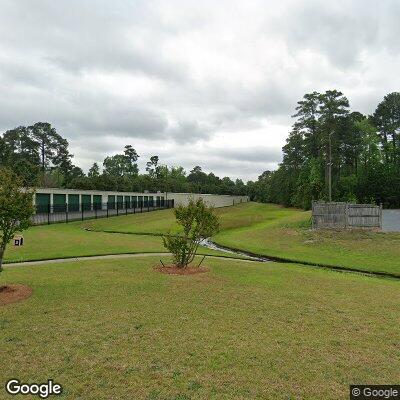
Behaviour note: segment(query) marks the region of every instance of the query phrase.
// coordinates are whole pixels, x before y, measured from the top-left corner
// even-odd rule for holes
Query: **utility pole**
[[[329,154],[328,173],[328,188],[329,194],[328,192],[329,198],[329,202],[333,201],[332,200],[332,144],[331,140],[332,132],[330,132],[329,135]]]

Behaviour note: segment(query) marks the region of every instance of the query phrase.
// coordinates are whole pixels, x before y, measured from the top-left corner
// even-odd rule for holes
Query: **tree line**
[[[366,115],[350,109],[349,101],[344,94],[336,90],[329,90],[324,93],[313,92],[306,94],[297,104],[294,123],[283,150],[283,160],[276,171],[266,171],[260,175],[257,181],[247,183],[248,193],[256,200],[309,209],[313,200],[327,200],[382,204],[386,207],[400,208],[400,92],[388,93],[377,106],[373,114]]]
[[[298,103],[293,116],[295,120],[283,150],[283,160],[276,171],[264,171],[256,180],[245,183],[240,179],[233,180],[228,177],[221,178],[212,173],[205,173],[200,166],[196,166],[188,173],[180,166],[171,167],[161,164],[158,155],[151,156],[147,162],[145,171],[140,172],[137,162],[140,156],[132,146],[128,145],[118,154],[106,157],[101,168],[99,164],[94,163],[86,174],[72,162],[73,157],[68,148],[68,141],[56,132],[55,128],[45,121],[27,127],[21,126],[5,132],[0,138],[0,166],[7,166],[20,176],[26,186],[62,187],[81,189],[132,191],[160,191],[248,195],[253,200],[309,209],[313,200],[327,200],[382,204],[386,207],[400,207],[400,92],[388,93],[370,116],[350,109],[349,101],[344,94],[336,90],[329,90],[323,93],[314,92],[305,94]]]
[[[147,162],[145,170],[141,174],[138,165],[139,153],[130,145],[126,145],[122,152],[105,158],[102,167],[95,162],[86,175],[80,167],[73,164],[73,156],[69,150],[69,144],[67,140],[57,133],[56,129],[46,122],[39,122],[27,127],[22,126],[6,131],[0,138],[0,166],[8,167],[21,178],[24,186],[58,187],[93,190],[128,191],[162,191],[245,195],[247,186],[239,178],[234,181],[228,177],[221,178],[212,173],[205,173],[200,166],[196,166],[188,173],[180,166],[171,167],[161,164],[158,155],[152,155]]]

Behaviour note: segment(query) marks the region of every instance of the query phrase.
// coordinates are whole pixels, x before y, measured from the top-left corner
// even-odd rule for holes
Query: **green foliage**
[[[252,200],[277,203],[286,206],[294,206],[309,209],[313,200],[327,200],[329,196],[329,182],[332,182],[332,200],[344,200],[373,203],[395,208],[400,206],[400,92],[387,94],[371,116],[365,116],[356,111],[351,111],[348,100],[342,93],[336,90],[329,90],[323,93],[314,92],[305,94],[297,104],[294,115],[295,121],[283,149],[283,160],[276,171],[264,171],[257,180],[245,183],[239,179],[234,181],[228,177],[219,177],[211,172],[207,174],[198,164],[188,173],[180,166],[171,167],[161,164],[158,155],[152,155],[146,165],[146,173],[140,174],[137,162],[139,155],[131,145],[126,145],[122,153],[104,158],[102,173],[97,164],[93,165],[87,176],[71,162],[72,156],[68,151],[68,142],[58,134],[49,123],[39,122],[29,127],[21,126],[6,132],[0,140],[0,166],[8,166],[21,177],[27,186],[34,186],[38,182],[45,186],[57,186],[70,188],[121,191],[153,191],[245,195],[249,195]]]
[[[20,176],[25,186],[33,186],[40,182],[42,186],[49,185],[64,186],[77,175],[76,167],[71,162],[72,156],[69,152],[68,147],[68,141],[60,136],[52,126],[46,122],[38,122],[28,127],[21,126],[4,132],[3,138],[0,142],[0,166],[7,166]]]
[[[200,243],[201,239],[209,237],[218,232],[219,228],[219,220],[212,207],[207,206],[202,199],[195,200],[190,199],[187,206],[178,206],[174,211],[177,222],[182,230],[182,234],[173,236],[172,235],[163,237],[164,246],[172,253],[175,265],[180,268],[185,268],[193,261]]]
[[[95,162],[86,175],[81,169],[72,163],[73,155],[69,153],[67,140],[59,135],[51,124],[46,122],[39,122],[27,127],[21,126],[5,132],[0,138],[0,166],[8,167],[21,177],[25,186],[60,187],[95,190],[130,191],[151,191],[229,194],[246,195],[248,190],[247,186],[240,180],[233,181],[228,177],[220,178],[212,173],[204,173],[200,166],[196,166],[189,174],[180,166],[168,166],[160,164],[158,155],[152,155],[146,165],[146,173],[140,174],[137,162],[139,155],[132,145],[126,145],[121,153],[106,157],[103,162],[103,172]]]
[[[385,207],[400,207],[400,93],[389,93],[381,102],[372,116],[367,117],[358,112],[350,112],[349,102],[343,94],[335,90],[329,90],[322,94],[315,92],[306,94],[296,107],[295,122],[283,150],[283,161],[277,170],[266,176],[261,175],[257,182],[250,182],[247,189],[252,199],[265,202],[273,202],[288,206],[295,206],[309,209],[313,200],[324,200],[328,198],[329,167],[331,163],[332,181],[332,199],[338,201],[342,200],[360,202],[383,203]]]
[[[33,190],[26,190],[22,189],[22,180],[10,170],[6,168],[0,168],[0,270],[1,272],[2,263],[5,250],[7,245],[13,238],[16,232],[24,230],[30,226],[31,218],[34,213],[33,198]]]
[[[323,170],[320,162],[318,159],[312,158],[306,162],[299,175],[296,183],[297,187],[297,190],[294,194],[291,202],[293,206],[299,207],[305,209],[309,209],[314,198],[319,198],[324,195],[323,190],[324,185],[323,182]]]

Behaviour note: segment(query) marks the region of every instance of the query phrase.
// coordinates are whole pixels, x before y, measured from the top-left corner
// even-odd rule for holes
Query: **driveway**
[[[397,210],[383,210],[383,216],[382,227],[383,231],[390,232],[400,232],[400,209],[395,209]]]

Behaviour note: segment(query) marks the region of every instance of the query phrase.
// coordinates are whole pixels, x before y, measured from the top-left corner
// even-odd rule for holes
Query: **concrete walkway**
[[[41,265],[63,263],[80,262],[84,261],[101,260],[110,260],[131,258],[154,257],[170,256],[170,253],[144,253],[126,254],[121,254],[104,255],[92,256],[79,257],[67,258],[63,258],[44,260],[33,261],[19,262],[9,263],[3,264],[3,268],[23,266],[28,266]],[[237,261],[251,262],[255,262],[256,260],[236,258],[234,257],[226,257],[207,255],[206,258],[221,259],[225,259]],[[200,253],[197,257],[204,257]]]

